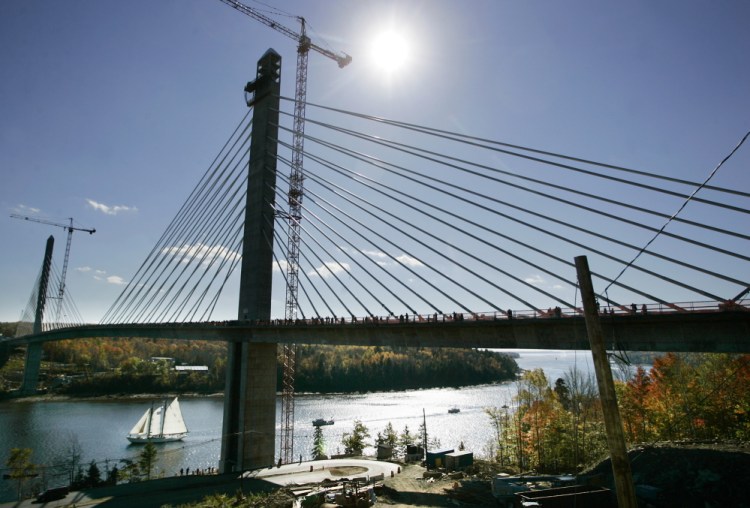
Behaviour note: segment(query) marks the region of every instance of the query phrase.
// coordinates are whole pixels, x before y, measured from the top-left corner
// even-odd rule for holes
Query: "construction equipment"
[[[337,62],[338,66],[342,68],[349,64],[353,58],[345,53],[337,53],[313,43],[306,33],[306,25],[304,17],[297,17],[301,25],[301,29],[298,33],[280,24],[263,13],[236,0],[219,0],[227,5],[298,42],[295,93],[294,125],[293,132],[293,149],[288,197],[289,209],[288,216],[284,214],[288,220],[289,228],[287,247],[287,285],[285,309],[285,319],[288,323],[297,320],[299,252],[302,210],[304,172],[303,174],[303,154],[307,77],[308,55],[311,49]],[[283,350],[281,450],[280,459],[284,464],[294,462],[293,444],[294,422],[294,378],[296,359],[296,345],[284,345]]]
[[[97,231],[94,229],[82,228],[73,226],[74,218],[68,218],[69,224],[60,223],[35,217],[31,217],[15,214],[11,214],[11,218],[20,219],[63,228],[67,231],[67,241],[60,283],[59,287],[57,307],[55,319],[58,323],[61,319],[62,305],[65,289],[65,284],[67,269],[69,258],[73,231],[83,231],[92,234]]]

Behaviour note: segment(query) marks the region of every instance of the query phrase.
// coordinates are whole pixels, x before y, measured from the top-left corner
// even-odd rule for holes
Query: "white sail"
[[[130,431],[130,435],[138,435],[147,433],[148,426],[148,422],[150,417],[151,409],[147,409],[142,416]]]
[[[180,440],[189,433],[182,416],[179,403],[177,397],[170,402],[164,401],[162,405],[149,408],[139,420],[128,435],[127,439],[134,443],[157,442],[166,442]]]
[[[148,433],[151,436],[157,436],[161,434],[162,422],[163,406],[160,406],[153,409],[151,420]]]
[[[166,415],[164,418],[163,434],[167,435],[181,434],[189,432],[183,419],[179,403],[177,398],[176,398],[166,406]]]

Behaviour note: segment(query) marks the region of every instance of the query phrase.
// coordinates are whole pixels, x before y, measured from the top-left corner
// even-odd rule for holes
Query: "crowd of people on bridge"
[[[398,315],[378,316],[372,315],[359,318],[355,316],[348,318],[335,316],[331,317],[320,317],[300,318],[292,320],[279,318],[267,320],[249,319],[205,322],[201,325],[224,326],[230,327],[239,326],[309,326],[373,324],[381,325],[421,323],[450,323],[490,321],[521,319],[534,319],[563,318],[583,315],[583,308],[573,308],[563,309],[559,305],[546,310],[538,309],[519,311],[507,310],[488,313],[465,313],[455,312],[447,314],[436,312],[429,314],[406,313]],[[716,303],[690,304],[655,304],[651,306],[642,303],[639,313],[638,306],[634,303],[629,306],[621,305],[609,305],[602,309],[597,301],[597,312],[604,316],[646,315],[652,312],[658,314],[673,312],[717,312]],[[730,301],[718,304],[718,311],[747,310],[747,306],[741,303]],[[186,326],[192,323],[161,323],[165,326]],[[145,324],[135,323],[128,326],[154,326],[154,324]]]

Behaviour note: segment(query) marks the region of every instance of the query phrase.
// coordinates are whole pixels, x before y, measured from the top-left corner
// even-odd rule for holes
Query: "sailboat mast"
[[[161,427],[159,437],[163,437],[164,435],[164,427],[167,414],[167,399],[164,399],[163,404],[161,422]]]
[[[147,439],[150,438],[151,434],[151,424],[153,416],[153,403],[152,401],[151,406],[149,412],[149,416],[147,422],[146,428],[147,430]]]

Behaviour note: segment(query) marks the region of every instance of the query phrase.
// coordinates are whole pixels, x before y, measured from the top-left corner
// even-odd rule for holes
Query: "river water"
[[[483,408],[511,405],[516,383],[495,384],[455,389],[433,389],[357,394],[296,394],[295,403],[294,456],[309,460],[312,448],[313,420],[317,418],[333,419],[335,424],[323,427],[328,455],[343,451],[341,440],[343,432],[351,432],[356,420],[361,420],[369,430],[372,439],[390,422],[399,434],[407,426],[412,434],[416,434],[425,416],[429,437],[438,439],[442,448],[458,448],[461,442],[477,456],[486,456],[493,430]],[[80,443],[84,470],[92,459],[97,461],[100,471],[113,466],[124,458],[135,458],[143,447],[129,444],[125,436],[150,404],[150,399],[118,399],[53,401],[0,401],[0,469],[4,466],[11,448],[32,448],[32,461],[37,464],[54,464],[72,443]],[[190,434],[182,442],[159,444],[157,470],[164,475],[178,475],[181,468],[202,469],[218,466],[224,400],[220,397],[180,397],[180,403]],[[590,351],[543,351],[521,350],[517,363],[523,369],[542,368],[552,383],[573,367],[586,374],[592,372]],[[14,500],[14,492],[10,480],[0,480],[0,502]],[[449,414],[448,409],[455,406],[461,409],[459,413]],[[277,403],[277,422],[280,422],[280,399]],[[52,478],[50,484],[61,483]],[[370,447],[365,453],[375,453]]]

